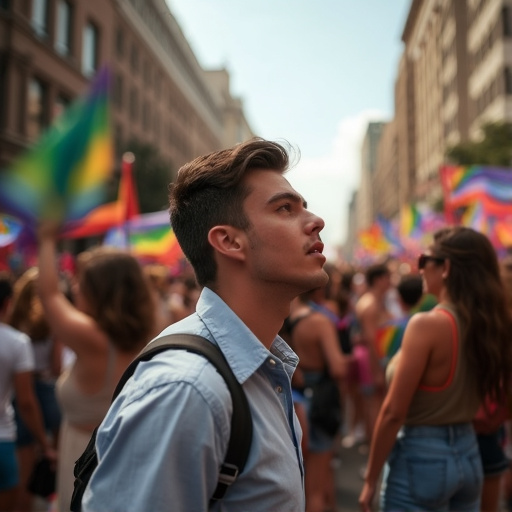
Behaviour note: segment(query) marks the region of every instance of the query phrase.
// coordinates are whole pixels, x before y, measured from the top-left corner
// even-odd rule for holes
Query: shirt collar
[[[238,381],[243,384],[267,359],[273,355],[282,361],[285,369],[290,377],[298,364],[298,358],[282,338],[277,335],[268,351],[252,332],[218,295],[210,289],[205,287],[201,293],[196,308],[196,312],[210,332],[213,338],[226,358]]]

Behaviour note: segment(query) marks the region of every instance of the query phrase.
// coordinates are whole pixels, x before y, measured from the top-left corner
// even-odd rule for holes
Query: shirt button
[[[282,393],[283,389],[281,386],[278,386],[274,389],[276,389],[276,392],[281,393]]]
[[[272,366],[276,366],[276,361],[273,359],[269,359],[269,364]]]

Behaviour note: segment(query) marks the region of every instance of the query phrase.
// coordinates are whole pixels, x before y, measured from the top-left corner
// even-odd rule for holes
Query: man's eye
[[[280,206],[278,210],[280,211],[283,210],[287,211],[291,211],[292,207],[290,203],[286,203],[286,204]]]

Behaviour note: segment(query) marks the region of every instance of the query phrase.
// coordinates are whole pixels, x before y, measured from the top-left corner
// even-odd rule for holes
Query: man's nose
[[[308,221],[308,232],[315,233],[313,232],[318,232],[322,231],[325,226],[325,223],[323,219],[317,215],[310,213],[311,218]]]

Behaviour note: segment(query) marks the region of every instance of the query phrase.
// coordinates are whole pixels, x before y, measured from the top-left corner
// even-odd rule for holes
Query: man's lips
[[[307,252],[309,254],[313,254],[317,253],[321,254],[323,253],[324,245],[322,242],[316,242],[311,246]]]

